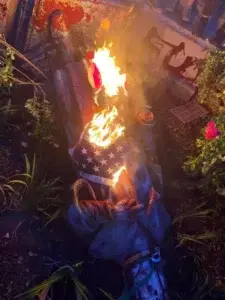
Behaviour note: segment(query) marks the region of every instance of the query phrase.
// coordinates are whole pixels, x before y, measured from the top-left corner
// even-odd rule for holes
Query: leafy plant
[[[14,56],[20,59],[25,62],[33,69],[34,69],[46,79],[47,79],[44,73],[38,68],[30,61],[21,53],[16,49],[8,43],[6,41],[3,35],[0,34],[0,44],[3,50],[4,49],[10,48],[10,49],[14,54]],[[26,75],[25,76],[26,78]]]
[[[3,52],[1,56],[0,57],[0,88],[10,88],[13,84],[14,80],[13,69],[13,62],[15,59],[14,51],[13,51],[11,47],[7,47]]]
[[[213,121],[209,122],[207,126],[202,133],[205,135],[196,140],[197,154],[194,156],[190,156],[184,164],[184,169],[189,172],[198,172],[203,178],[200,187],[205,188],[212,188],[216,190],[221,195],[225,194],[225,112],[213,118]]]
[[[203,70],[199,76],[197,80],[198,92],[198,97],[197,95],[198,102],[202,104],[206,104],[213,112],[218,113],[222,109],[224,109],[225,105],[225,51],[221,51],[215,50],[210,53],[206,60]]]
[[[10,88],[14,85],[33,85],[35,90],[39,89],[44,95],[44,93],[39,83],[37,83],[30,78],[30,77],[15,66],[15,59],[18,58],[22,60],[28,64],[32,68],[39,72],[42,76],[46,78],[44,74],[24,56],[18,51],[5,41],[5,39],[0,34],[0,47],[1,45],[0,52],[0,90],[1,96],[8,96],[10,93]]]
[[[59,146],[55,143],[55,139],[53,133],[55,125],[54,118],[54,113],[53,108],[49,101],[45,98],[42,100],[35,96],[31,99],[28,99],[25,105],[25,107],[32,116],[34,119],[34,136],[36,136],[39,140],[43,140],[56,147]]]
[[[81,275],[82,271],[82,267],[83,263],[82,262],[74,265],[66,265],[62,267],[57,270],[47,279],[33,288],[15,297],[15,299],[21,298],[25,300],[26,299],[36,299],[37,296],[39,300],[45,300],[49,299],[47,298],[50,293],[54,288],[54,284],[64,281],[65,285],[69,278],[70,279],[74,285],[74,289],[76,294],[76,299],[83,300],[81,299],[88,300],[89,293],[88,290],[82,282],[80,281],[79,276]],[[114,299],[103,290],[99,288],[100,291],[109,299],[113,300]]]
[[[183,256],[175,256],[168,267],[168,270],[172,271],[171,278],[169,275],[169,283],[171,286],[172,295],[172,299],[181,300],[191,299],[196,300],[204,299],[205,295],[208,294],[211,289],[209,275],[205,268],[205,264],[204,253],[199,253],[196,248],[188,250],[187,254]]]
[[[111,300],[114,300],[114,298],[109,294],[100,288],[99,289],[103,295],[107,298]]]
[[[180,215],[173,220],[173,224],[176,224],[181,222],[185,220],[186,219],[193,218],[204,219],[210,219],[214,217],[216,213],[216,210],[212,208],[206,208],[206,202],[204,202],[188,212],[184,212],[186,213]]]
[[[9,210],[13,208],[17,208],[19,205],[21,200],[22,194],[24,187],[27,187],[26,180],[29,175],[27,174],[17,174],[8,178],[3,176],[0,176],[0,193],[2,197],[3,201],[3,205],[5,209]]]
[[[23,196],[23,206],[27,209],[36,211],[40,212],[46,216],[49,222],[46,225],[53,220],[57,218],[60,214],[61,209],[64,205],[64,201],[61,199],[59,194],[62,190],[61,182],[59,178],[48,179],[47,176],[43,177],[43,174],[39,174],[37,167],[36,157],[35,154],[31,163],[26,155],[25,157],[26,167],[26,173],[28,176],[26,179],[26,185],[24,189]]]

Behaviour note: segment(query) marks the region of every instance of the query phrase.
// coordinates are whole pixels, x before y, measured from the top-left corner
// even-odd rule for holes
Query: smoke
[[[151,100],[146,98],[145,86],[150,86],[153,81],[153,74],[151,66],[152,64],[152,57],[149,49],[145,42],[145,38],[149,30],[154,24],[149,20],[147,15],[140,8],[134,7],[130,12],[123,14],[123,17],[118,20],[111,20],[109,30],[102,33],[101,39],[105,41],[106,45],[112,43],[111,52],[116,58],[117,65],[121,67],[122,73],[127,73],[127,85],[129,104],[132,108],[134,114],[136,114],[141,105],[142,106],[148,105]],[[144,25],[144,28],[140,27],[140,23]],[[146,22],[142,20],[146,18]]]
[[[150,191],[152,187],[152,183],[146,164],[146,158],[141,146],[132,140],[130,142],[130,151],[127,152],[126,155],[125,161],[128,173],[131,180],[137,201],[145,206],[147,205],[149,196],[149,191]]]

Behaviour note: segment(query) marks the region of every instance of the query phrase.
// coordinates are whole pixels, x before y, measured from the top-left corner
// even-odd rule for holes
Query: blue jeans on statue
[[[217,0],[217,4],[216,8],[209,19],[209,20],[204,30],[203,37],[206,38],[211,39],[209,38],[214,38],[218,29],[219,29],[220,23],[220,19],[223,15],[225,12],[225,4],[224,0]]]

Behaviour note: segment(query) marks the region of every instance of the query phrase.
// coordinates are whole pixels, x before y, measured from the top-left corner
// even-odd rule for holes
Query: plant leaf
[[[50,289],[51,287],[50,286],[48,287],[44,290],[41,292],[42,293],[38,295],[38,300],[46,300],[47,297]]]
[[[22,185],[26,187],[28,187],[27,183],[25,181],[19,180],[13,180],[9,181],[9,184],[18,184]]]
[[[26,174],[31,174],[30,163],[28,158],[26,154],[23,156],[25,156],[25,160],[26,170]]]
[[[36,155],[34,154],[32,166],[32,171],[31,175],[32,181],[33,182],[36,170]]]
[[[99,289],[107,298],[111,300],[115,300],[112,296],[100,288]]]
[[[225,196],[225,188],[219,188],[221,189],[217,189],[217,193],[221,196]]]
[[[9,190],[15,194],[16,194],[16,192],[10,184],[4,184],[3,186],[4,188]],[[9,181],[9,183],[10,183],[10,182]]]
[[[72,281],[73,281],[75,285],[76,291],[77,292],[79,296],[77,297],[81,297],[81,296],[86,300],[88,300],[87,294],[88,292],[86,287],[81,283],[77,277],[72,277]]]
[[[34,287],[27,291],[16,296],[15,299],[17,299],[21,297],[23,297],[23,299],[30,299],[34,298],[34,297],[39,295],[44,291],[47,289],[50,289],[52,285],[63,278],[64,274],[59,273],[61,272],[56,272],[58,273],[55,273],[50,277],[49,278],[38,285]]]

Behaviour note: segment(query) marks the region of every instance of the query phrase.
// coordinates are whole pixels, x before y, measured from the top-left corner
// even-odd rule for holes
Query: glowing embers
[[[106,148],[112,144],[120,137],[124,134],[125,127],[120,124],[118,119],[119,119],[117,107],[113,106],[112,109],[106,109],[94,115],[93,118],[88,127],[88,136],[90,143],[91,143],[100,147]]]
[[[106,94],[111,97],[118,95],[120,87],[121,88],[122,88],[126,94],[125,84],[126,82],[126,74],[121,74],[121,70],[116,64],[115,57],[111,56],[110,49],[106,47],[101,47],[103,48],[99,48],[94,54],[94,58],[93,61],[96,65],[101,75],[102,83],[104,87],[105,91]]]

